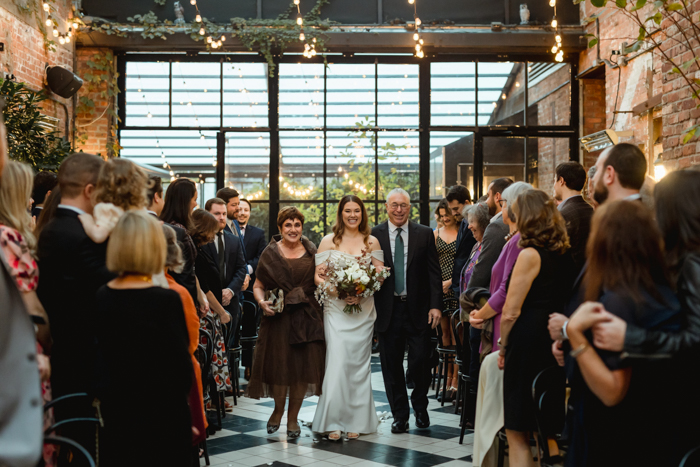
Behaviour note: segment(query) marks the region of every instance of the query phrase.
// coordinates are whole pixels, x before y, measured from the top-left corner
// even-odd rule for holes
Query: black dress
[[[549,314],[562,311],[564,300],[564,291],[570,289],[570,274],[561,274],[562,270],[570,271],[570,256],[540,248],[534,248],[540,255],[541,263],[540,272],[533,282],[521,308],[521,313],[514,324],[508,337],[505,357],[504,378],[504,425],[506,429],[523,432],[534,431],[537,427],[531,389],[533,380],[541,370],[557,364],[551,352],[552,341],[547,328]],[[507,283],[509,288],[513,272]]]
[[[100,462],[102,466],[145,466],[162,465],[187,467],[191,465],[192,433],[188,397],[191,384],[192,362],[188,350],[189,339],[181,300],[177,292],[159,287],[118,290],[103,286],[97,292],[97,330],[100,350],[103,355],[109,377],[109,386],[101,398],[104,427],[100,434]]]

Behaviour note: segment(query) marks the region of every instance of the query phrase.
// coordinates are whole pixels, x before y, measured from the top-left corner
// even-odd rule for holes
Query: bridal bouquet
[[[356,261],[347,261],[342,257],[337,259],[329,258],[326,262],[326,280],[318,286],[315,295],[320,304],[328,302],[331,291],[336,291],[339,299],[344,300],[349,297],[355,297],[364,298],[373,296],[382,286],[381,280],[389,277],[390,273],[389,269],[385,268],[379,273],[371,261],[371,253],[367,250],[363,250],[360,258]],[[359,304],[348,305],[343,310],[346,314],[359,313],[363,310]]]

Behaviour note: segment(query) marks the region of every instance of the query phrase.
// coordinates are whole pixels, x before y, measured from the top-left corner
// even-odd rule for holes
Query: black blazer
[[[245,249],[246,263],[251,266],[254,273],[250,274],[251,279],[248,288],[251,291],[255,280],[255,271],[257,267],[259,259],[267,244],[265,237],[264,230],[250,225],[246,225],[245,234],[243,237],[243,241]]]
[[[245,258],[243,252],[242,244],[239,238],[224,230],[224,248],[226,269],[225,280],[222,286],[223,289],[230,288],[237,297],[231,300],[230,304],[224,308],[232,314],[232,316],[237,316],[239,308],[237,298],[240,294],[247,270]],[[201,247],[202,250],[207,252],[210,258],[212,258],[217,272],[219,272],[218,265],[218,253],[215,244],[218,240],[216,237],[214,241]]]
[[[590,223],[594,212],[593,207],[584,200],[582,196],[574,196],[566,200],[560,211],[560,212],[566,223],[567,232],[569,236],[571,248],[570,252],[577,272],[580,272],[586,261],[586,246],[590,231]]]
[[[97,372],[95,315],[98,305],[96,298],[96,290],[117,276],[106,269],[105,263],[107,242],[96,244],[87,236],[76,212],[70,209],[58,208],[53,219],[42,230],[38,243],[38,258],[40,277],[37,293],[50,319],[53,340],[52,357],[52,388],[56,396],[95,389],[101,375]]]
[[[457,244],[452,277],[452,290],[459,296],[460,275],[462,270],[467,263],[471,255],[473,248],[476,243],[476,239],[473,237],[473,233],[468,228],[468,223],[465,218],[460,225]]]
[[[443,310],[441,274],[435,240],[432,229],[409,221],[406,283],[408,312],[415,327],[421,330],[429,327],[428,320],[428,310],[433,309]],[[382,287],[375,295],[375,303],[377,311],[377,319],[375,325],[378,332],[385,332],[390,324],[394,301],[394,269],[393,257],[391,252],[388,223],[385,222],[373,228],[372,235],[378,239],[384,253],[385,265],[392,268],[392,274],[384,283]]]

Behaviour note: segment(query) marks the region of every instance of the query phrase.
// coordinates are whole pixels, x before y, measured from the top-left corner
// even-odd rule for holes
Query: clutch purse
[[[271,302],[270,308],[277,313],[282,313],[284,306],[284,294],[283,290],[279,289],[275,289],[266,292],[265,296],[265,300]]]

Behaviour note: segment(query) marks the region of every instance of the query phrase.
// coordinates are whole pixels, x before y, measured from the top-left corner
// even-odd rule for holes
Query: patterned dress
[[[16,229],[0,224],[0,247],[3,251],[11,272],[19,290],[23,293],[35,291],[38,285],[39,273],[37,264],[31,253],[23,236]],[[42,455],[45,467],[55,466],[57,453],[55,445],[44,445]],[[42,396],[45,403],[52,401],[50,382],[41,382],[42,388]],[[44,430],[54,423],[53,409],[44,412]],[[43,354],[43,349],[37,341],[37,354]]]
[[[436,243],[436,246],[439,258],[439,262],[441,270],[442,281],[446,281],[451,279],[453,274],[455,254],[456,254],[456,240],[450,243],[445,242],[440,236],[440,230],[438,230],[438,235]],[[448,293],[443,293],[444,305],[444,311],[458,309],[458,304],[455,296],[452,290],[449,290]]]

